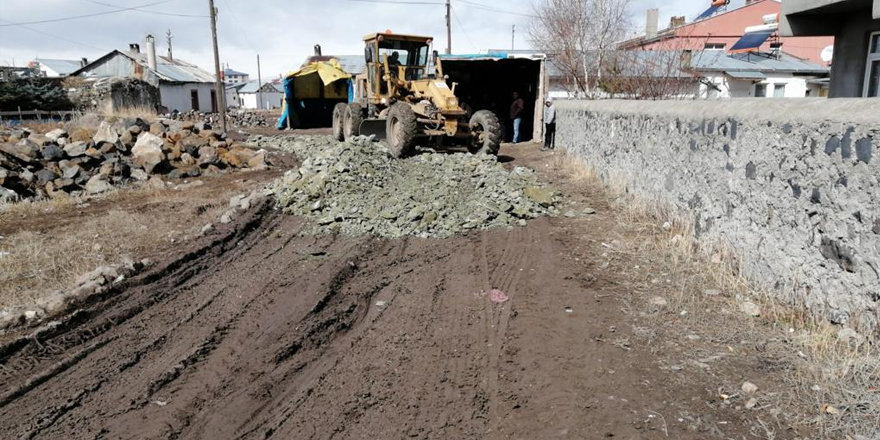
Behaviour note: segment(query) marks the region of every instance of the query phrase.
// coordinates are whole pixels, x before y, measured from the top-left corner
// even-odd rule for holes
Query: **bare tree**
[[[602,77],[604,69],[603,65],[608,56],[615,51],[617,43],[630,33],[632,26],[630,11],[630,0],[541,0],[535,7],[535,17],[529,29],[529,37],[533,46],[551,55],[552,61],[569,79],[583,95],[592,96],[594,86]]]

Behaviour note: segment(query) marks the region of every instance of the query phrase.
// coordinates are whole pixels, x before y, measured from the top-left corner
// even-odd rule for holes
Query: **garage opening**
[[[450,83],[457,82],[456,94],[461,102],[474,111],[485,109],[493,111],[503,122],[505,128],[504,141],[511,141],[513,132],[510,116],[510,108],[513,101],[512,92],[518,92],[525,102],[525,107],[521,129],[521,141],[528,141],[541,138],[543,132],[541,125],[542,114],[540,110],[546,93],[542,85],[542,60],[519,58],[496,57],[491,55],[450,55],[441,57],[444,74],[448,76]]]

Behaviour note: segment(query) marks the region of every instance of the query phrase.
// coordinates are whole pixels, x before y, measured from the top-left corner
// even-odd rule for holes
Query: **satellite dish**
[[[831,62],[833,58],[834,48],[833,46],[829,45],[822,50],[820,56],[823,61],[827,63]]]

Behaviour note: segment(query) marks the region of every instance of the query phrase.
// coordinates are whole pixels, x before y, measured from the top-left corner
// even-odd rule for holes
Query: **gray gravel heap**
[[[546,215],[557,215],[554,190],[540,183],[532,170],[520,167],[508,172],[493,156],[462,154],[442,154],[429,151],[404,160],[392,158],[385,145],[362,137],[346,143],[339,143],[327,137],[256,137],[248,141],[262,148],[275,148],[294,152],[303,162],[299,170],[292,170],[276,181],[271,189],[284,212],[314,219],[309,233],[327,233],[338,232],[348,235],[372,234],[392,238],[407,236],[442,238],[470,230],[525,225],[526,220]]]

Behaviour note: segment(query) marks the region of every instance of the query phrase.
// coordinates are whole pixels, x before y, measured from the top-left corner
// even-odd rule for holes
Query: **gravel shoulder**
[[[770,423],[776,439],[811,438],[786,422],[785,414],[753,413],[723,401],[718,387],[739,387],[744,376],[764,387],[780,381],[781,372],[756,363],[750,350],[729,357],[727,367],[706,375],[664,368],[667,357],[688,353],[688,347],[662,354],[638,329],[653,322],[634,311],[633,295],[642,281],[622,268],[638,266],[640,257],[607,249],[633,239],[605,194],[577,186],[559,174],[550,155],[539,153],[536,144],[503,148],[509,167],[526,166],[539,170],[543,178],[567,194],[576,215],[533,219],[524,227],[473,231],[441,240],[409,237],[393,239],[299,234],[309,226],[305,220],[276,211],[270,201],[251,209],[247,214],[173,250],[143,274],[123,282],[82,309],[32,334],[9,334],[0,339],[0,429],[12,438],[226,438],[230,439],[337,438],[661,438],[702,439],[753,438],[759,417]]]

